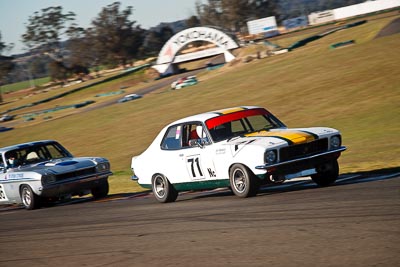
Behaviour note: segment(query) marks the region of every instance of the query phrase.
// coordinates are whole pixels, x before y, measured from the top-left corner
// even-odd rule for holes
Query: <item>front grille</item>
[[[94,174],[96,173],[96,169],[94,167],[92,168],[84,169],[71,172],[61,174],[57,175],[56,176],[56,180],[59,181],[68,179],[76,177],[89,175]]]
[[[281,162],[295,159],[308,156],[326,151],[328,150],[328,140],[329,139],[325,138],[324,139],[320,139],[307,143],[295,145],[293,145],[286,147],[280,149],[280,160]]]

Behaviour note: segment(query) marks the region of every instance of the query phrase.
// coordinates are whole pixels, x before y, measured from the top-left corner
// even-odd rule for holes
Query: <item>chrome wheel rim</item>
[[[29,207],[32,201],[32,196],[30,190],[26,187],[24,187],[22,193],[22,200],[24,205],[28,207],[28,205]]]
[[[246,177],[243,171],[239,169],[236,169],[233,174],[233,184],[237,192],[242,193],[246,190]]]
[[[165,195],[165,191],[166,187],[165,182],[163,178],[159,176],[157,176],[154,181],[154,190],[156,195],[160,198],[164,197]]]

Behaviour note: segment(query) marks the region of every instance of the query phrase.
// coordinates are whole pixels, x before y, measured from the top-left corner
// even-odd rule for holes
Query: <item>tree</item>
[[[70,27],[75,27],[72,25],[67,28],[66,23],[74,20],[75,15],[72,11],[65,14],[62,13],[62,9],[61,5],[56,7],[50,7],[42,9],[40,13],[35,11],[34,15],[29,17],[26,33],[22,35],[22,40],[30,50],[34,49],[38,49],[43,52],[52,53],[54,57],[62,59],[61,48],[61,40],[67,37],[67,33],[70,31]]]
[[[67,38],[76,26],[73,22],[75,18],[75,14],[72,11],[64,14],[61,6],[57,6],[55,7],[50,7],[42,9],[41,12],[35,12],[34,15],[29,17],[26,33],[22,35],[22,40],[29,49],[38,51],[49,56],[53,60],[57,63],[53,63],[61,68],[67,68],[65,65],[65,61],[63,53],[62,40]],[[66,73],[64,70],[60,73]],[[56,78],[60,78],[58,74]],[[63,79],[67,78],[66,75]]]
[[[185,21],[186,23],[187,28],[189,28],[196,27],[201,25],[201,23],[198,17],[196,16],[192,16],[190,17]]]
[[[159,52],[167,41],[171,38],[174,34],[173,30],[168,26],[163,26],[158,30],[152,30],[148,32],[145,38],[142,48],[142,53],[144,53],[144,55],[149,55],[153,56],[159,53]]]
[[[92,36],[91,29],[86,29],[75,27],[77,28],[71,28],[69,33],[70,39],[66,43],[66,48],[68,55],[66,65],[72,68],[76,67],[89,69],[88,68],[98,65],[97,54],[93,47],[94,39]]]
[[[3,41],[2,43],[2,36],[0,32],[0,103],[4,102],[3,101],[1,87],[4,83],[7,75],[13,69],[15,65],[12,60],[13,60],[13,57],[4,56],[2,55],[3,51],[8,51],[12,49],[13,45],[13,44],[6,45]]]
[[[222,16],[222,12],[223,12],[221,4],[221,0],[208,0],[208,4],[204,4],[200,2],[196,2],[196,10],[199,18],[202,25],[206,26],[211,25],[222,27],[224,27],[224,24]]]
[[[136,22],[129,19],[134,9],[130,6],[121,11],[121,2],[115,2],[107,6],[106,6],[92,22],[93,27],[90,33],[93,39],[93,47],[97,52],[102,63],[113,64],[119,63],[125,65],[129,59],[131,59],[137,56],[139,49],[143,42],[145,30],[141,29],[140,26],[135,26]]]
[[[278,17],[280,14],[279,15],[278,2],[280,1],[272,0],[251,0],[250,3],[251,9],[250,13],[254,15],[254,19],[257,19],[267,17],[274,16]]]
[[[202,25],[212,25],[221,27],[235,32],[247,30],[247,21],[265,17],[277,15],[277,0],[208,0],[208,3],[203,4],[200,2],[196,2],[196,9]]]

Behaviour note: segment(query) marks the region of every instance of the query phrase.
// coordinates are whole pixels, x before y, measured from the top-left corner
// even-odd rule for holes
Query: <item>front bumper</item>
[[[330,161],[339,157],[341,152],[346,150],[346,147],[343,146],[337,149],[312,155],[273,164],[266,164],[257,166],[254,168],[261,170],[266,170],[268,174],[281,174],[285,175],[288,174],[299,173],[304,170],[308,170],[316,168],[317,166]]]
[[[101,173],[94,175],[90,175],[82,177],[77,177],[72,179],[64,180],[58,182],[45,185],[38,191],[41,191],[41,196],[46,197],[57,197],[65,195],[79,195],[106,182],[108,177],[108,176],[112,175],[112,172],[104,172],[106,173]]]

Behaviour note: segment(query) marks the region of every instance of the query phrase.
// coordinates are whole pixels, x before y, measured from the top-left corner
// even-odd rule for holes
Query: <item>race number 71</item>
[[[202,170],[201,171],[200,161],[199,157],[190,157],[192,158],[187,158],[187,162],[189,171],[192,178],[203,178],[204,176]]]

